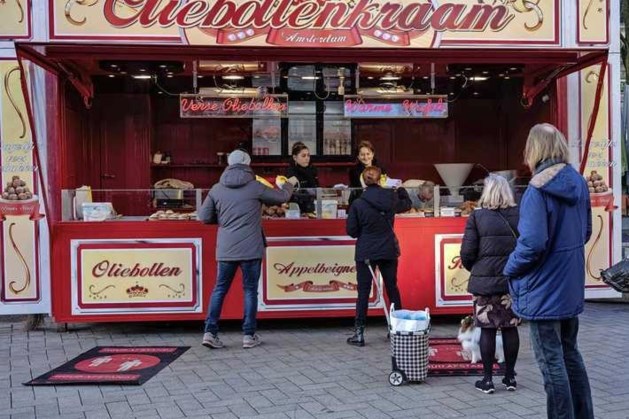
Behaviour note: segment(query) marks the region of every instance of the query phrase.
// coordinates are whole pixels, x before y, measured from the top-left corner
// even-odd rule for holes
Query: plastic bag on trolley
[[[413,311],[409,310],[394,310],[394,304],[391,304],[390,313],[390,327],[392,332],[420,332],[428,330],[430,326],[430,316],[429,309]]]
[[[629,293],[629,259],[624,259],[616,264],[604,270],[601,270],[602,281],[618,292]]]

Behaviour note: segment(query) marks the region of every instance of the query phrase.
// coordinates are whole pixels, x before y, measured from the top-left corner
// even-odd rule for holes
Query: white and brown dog
[[[476,327],[474,323],[474,319],[472,316],[468,316],[461,320],[457,338],[461,345],[464,352],[471,355],[471,363],[476,363],[481,361],[480,342],[481,332],[481,328]],[[504,363],[504,352],[502,338],[501,334],[497,334],[496,339],[496,344],[495,357],[498,363]]]

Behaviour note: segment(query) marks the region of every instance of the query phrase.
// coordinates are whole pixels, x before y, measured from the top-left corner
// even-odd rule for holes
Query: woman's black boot
[[[351,345],[362,347],[365,345],[364,336],[364,324],[360,322],[356,321],[353,336],[352,336],[347,339],[347,343]]]

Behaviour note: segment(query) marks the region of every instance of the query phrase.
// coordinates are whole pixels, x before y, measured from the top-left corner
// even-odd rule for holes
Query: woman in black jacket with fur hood
[[[397,284],[397,267],[400,250],[393,228],[395,213],[408,211],[411,207],[411,200],[405,188],[391,189],[386,189],[379,186],[381,172],[378,167],[372,166],[364,170],[362,174],[366,187],[360,198],[354,201],[349,211],[346,228],[348,235],[357,239],[355,253],[358,289],[358,297],[356,305],[355,334],[346,341],[349,345],[364,346],[364,329],[368,308],[368,300],[373,280],[368,263],[375,270],[377,266],[382,275],[387,294],[391,303],[395,304],[395,309],[401,309],[402,304]]]
[[[472,213],[468,220],[461,248],[461,259],[464,266],[471,274],[467,289],[474,297],[474,314],[475,326],[481,328],[480,347],[485,378],[476,382],[476,388],[485,393],[494,393],[492,374],[496,345],[497,329],[501,329],[504,349],[506,368],[505,376],[502,382],[511,391],[516,389],[515,373],[514,369],[519,349],[519,337],[517,329],[520,321],[511,309],[511,299],[509,292],[508,278],[502,274],[510,253],[514,250],[517,240],[517,228],[519,215],[509,183],[503,176],[491,175],[485,179],[483,192],[479,201],[480,208]]]

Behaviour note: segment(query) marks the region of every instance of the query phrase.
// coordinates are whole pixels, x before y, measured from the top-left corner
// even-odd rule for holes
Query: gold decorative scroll
[[[600,281],[601,277],[600,273],[593,270],[593,258],[595,250],[600,246],[600,242],[601,238],[604,228],[604,222],[603,218],[601,214],[597,214],[595,219],[593,221],[593,240],[590,245],[587,253],[586,264],[586,270],[588,277],[593,280]]]
[[[30,28],[29,28],[31,8],[29,0],[0,0],[0,39],[7,38],[11,39],[30,38]]]
[[[165,288],[171,291],[168,295],[169,298],[180,298],[185,296],[185,293],[186,289],[185,284],[181,283],[180,283],[178,288],[175,288],[167,284],[160,284],[159,287],[161,288]]]
[[[72,9],[74,5],[84,6],[89,7],[96,5],[98,2],[98,0],[68,0],[65,6],[65,16],[67,21],[73,25],[80,26],[86,23],[87,19],[84,15],[81,19],[77,20],[72,15]]]
[[[608,37],[609,33],[608,22],[609,0],[578,0],[578,21],[577,42],[581,44],[607,44],[609,41]]]
[[[13,294],[18,295],[22,293],[30,287],[31,281],[31,273],[30,268],[24,256],[17,243],[13,233],[13,230],[16,224],[17,223],[11,223],[9,227],[9,237],[10,243],[17,256],[23,271],[24,280],[20,281],[11,280],[9,283],[9,289]]]
[[[17,75],[18,79],[17,87],[20,87],[19,79],[20,75],[18,66],[15,66],[6,73],[4,77],[4,88],[7,95],[10,103],[13,109],[16,113],[20,122],[21,126],[21,133],[19,137],[21,140],[25,137],[27,132],[26,123],[24,116],[17,103],[13,93],[11,89],[10,80],[12,75],[15,74]],[[21,95],[21,89],[20,92]]]
[[[108,298],[106,291],[110,289],[115,289],[115,285],[110,284],[103,287],[99,289],[94,285],[90,285],[88,289],[89,293],[89,298],[93,299],[94,300],[103,300]]]
[[[512,6],[514,10],[520,13],[527,14],[531,14],[532,24],[526,23],[524,25],[527,30],[531,32],[534,32],[540,29],[544,22],[544,15],[539,5],[540,0],[505,0],[504,3]]]

